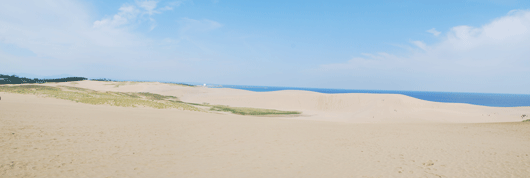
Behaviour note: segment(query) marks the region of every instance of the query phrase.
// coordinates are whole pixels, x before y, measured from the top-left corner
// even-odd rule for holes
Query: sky
[[[498,93],[530,94],[530,1],[512,0],[408,1],[302,1],[184,0],[180,1],[150,0],[26,0],[22,1],[0,0],[0,74],[13,74],[25,77],[76,76],[91,78],[108,78],[116,80],[138,80],[216,84],[349,89]]]

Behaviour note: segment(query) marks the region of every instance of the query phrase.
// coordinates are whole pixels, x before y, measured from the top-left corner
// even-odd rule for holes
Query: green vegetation
[[[146,93],[135,93],[113,92],[101,92],[82,88],[65,86],[57,87],[34,85],[19,85],[17,86],[0,86],[0,92],[4,92],[24,94],[31,94],[68,100],[83,103],[96,105],[109,104],[107,105],[126,107],[133,107],[142,106],[160,109],[173,108],[196,111],[201,111],[197,108],[184,102],[174,102],[178,98],[171,96],[164,96],[156,94]]]
[[[522,122],[530,122],[530,119],[525,119],[527,120],[523,120]]]
[[[23,77],[19,77],[15,75],[10,75],[12,76],[0,74],[0,84],[14,84],[33,83],[38,83],[57,82],[61,82],[78,81],[87,80],[87,78],[81,77],[70,77],[55,79],[40,79],[36,78],[32,79]]]
[[[117,88],[121,86],[128,85],[133,85],[138,83],[140,82],[134,82],[124,81],[118,82],[120,81],[113,81],[113,83],[107,84],[104,85],[113,85]]]
[[[97,79],[88,79],[92,81],[97,81],[110,82],[115,81],[110,79],[104,78],[101,78]]]
[[[215,106],[211,106],[210,110],[213,111],[218,111],[231,112],[235,114],[244,115],[285,115],[300,114],[300,112],[292,111],[283,111],[268,109],[249,108],[243,107],[232,107],[220,105],[213,105]]]
[[[113,84],[105,84],[108,85],[115,85],[115,87],[118,87],[124,85],[130,84],[134,84],[142,82],[153,82],[151,81],[119,81],[110,79],[103,78],[99,79],[91,79],[89,80],[96,81],[113,82],[117,82]],[[168,84],[172,85],[175,85],[191,87],[195,87],[195,85],[192,85],[184,83],[166,82],[159,82],[162,83]]]
[[[155,108],[159,109],[174,108],[185,110],[198,111],[205,111],[199,108],[210,108],[210,111],[230,112],[235,114],[244,115],[287,115],[300,114],[300,112],[292,111],[283,111],[268,109],[237,107],[232,107],[220,105],[210,105],[207,103],[202,104],[182,102],[176,97],[144,92],[136,93],[114,92],[102,92],[78,87],[60,86],[56,87],[39,85],[12,85],[10,86],[0,85],[0,92],[16,93],[21,94],[30,94],[67,100],[83,103],[97,105],[106,105],[125,107],[136,107],[141,106]]]
[[[168,96],[151,93],[145,92],[139,92],[141,93],[137,93],[137,94],[145,97],[150,100],[162,100],[173,99],[177,99],[177,97],[172,96]]]

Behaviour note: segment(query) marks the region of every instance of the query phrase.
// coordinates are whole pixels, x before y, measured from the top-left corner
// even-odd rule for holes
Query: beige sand
[[[520,114],[530,114],[528,107],[512,108],[497,108],[458,104],[433,103],[399,95],[370,95],[362,94],[328,95],[309,92],[285,91],[281,92],[259,93],[228,89],[213,89],[170,85],[155,83],[142,83],[116,87],[105,82],[88,82],[79,82],[75,86],[110,91],[150,92],[175,95],[186,101],[303,111],[303,117],[260,117],[194,112],[169,109],[133,108],[88,105],[63,100],[27,95],[0,93],[0,177],[528,177],[530,173],[530,123],[521,123]],[[516,121],[512,123],[481,123]]]
[[[334,121],[356,123],[427,123],[431,122],[458,123],[516,122],[521,121],[521,114],[530,115],[530,107],[489,107],[466,104],[440,103],[421,100],[403,95],[391,94],[327,94],[305,91],[254,92],[234,89],[221,88],[189,87],[157,83],[148,83],[122,84],[116,88],[116,82],[106,82],[84,81],[69,85],[101,91],[146,92],[176,96],[187,102],[217,104],[241,107],[252,107],[303,112],[304,117],[289,118],[294,119],[328,121]],[[65,85],[64,83],[46,85]]]

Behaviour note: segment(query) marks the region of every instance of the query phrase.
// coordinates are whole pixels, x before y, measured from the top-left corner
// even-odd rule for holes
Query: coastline
[[[518,94],[496,93],[483,93],[461,92],[424,91],[391,90],[370,90],[348,89],[317,88],[284,87],[270,86],[257,86],[235,85],[214,85],[209,88],[225,88],[240,89],[250,91],[260,92],[283,91],[287,90],[304,91],[309,91],[326,94],[339,94],[354,93],[377,94],[399,94],[427,101],[447,103],[455,103],[470,104],[482,106],[499,107],[530,107],[530,94]]]

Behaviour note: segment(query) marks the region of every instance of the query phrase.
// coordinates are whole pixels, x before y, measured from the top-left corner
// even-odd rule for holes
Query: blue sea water
[[[222,88],[227,88],[240,89],[259,92],[286,90],[301,90],[332,94],[337,93],[368,93],[391,94],[400,94],[424,100],[437,102],[452,103],[463,103],[486,106],[499,107],[507,107],[530,106],[530,95],[526,94],[502,94],[480,93],[443,92],[433,92],[411,91],[401,91],[379,90],[362,90],[340,89],[307,88],[283,87],[250,86],[232,85],[223,85],[221,86],[211,86],[209,87]]]

